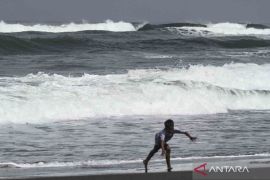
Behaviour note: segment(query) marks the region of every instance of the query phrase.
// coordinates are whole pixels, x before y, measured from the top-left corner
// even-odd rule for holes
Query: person
[[[159,149],[162,149],[162,151],[161,155],[163,156],[165,155],[168,171],[169,173],[172,169],[170,161],[170,156],[171,150],[168,144],[167,143],[173,136],[175,134],[183,134],[187,136],[191,141],[195,141],[197,139],[196,137],[192,137],[188,132],[184,132],[179,130],[174,129],[174,121],[170,119],[169,119],[164,122],[164,125],[166,127],[155,135],[155,143],[154,147],[150,152],[146,158],[147,159],[143,160],[143,163],[145,167],[145,171],[147,174],[148,169],[147,167],[150,160],[154,155],[155,153],[159,151]]]

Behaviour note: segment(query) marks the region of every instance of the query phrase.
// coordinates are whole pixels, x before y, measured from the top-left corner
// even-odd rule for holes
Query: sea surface
[[[153,147],[155,133],[163,129],[163,122],[169,118],[173,119],[177,128],[198,137],[197,142],[192,142],[183,135],[176,135],[169,143],[172,149],[172,163],[175,170],[192,169],[194,162],[232,162],[251,165],[270,164],[270,24],[250,24],[226,22],[202,24],[196,23],[181,23],[153,24],[145,22],[136,23],[108,20],[100,23],[78,22],[47,23],[11,22],[0,21],[0,177],[14,177],[83,174],[100,174],[124,172],[143,172],[142,161]],[[158,152],[149,163],[150,171],[166,171],[165,161]]]

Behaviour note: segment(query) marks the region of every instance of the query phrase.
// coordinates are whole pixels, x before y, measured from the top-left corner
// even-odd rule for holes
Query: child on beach
[[[156,153],[161,147],[162,151],[161,155],[163,156],[165,155],[168,171],[169,173],[172,169],[170,162],[170,153],[171,151],[169,146],[167,143],[173,136],[175,134],[185,134],[191,141],[195,141],[197,139],[196,137],[192,137],[188,132],[183,132],[179,130],[174,129],[174,121],[170,119],[169,119],[164,122],[164,125],[166,127],[155,135],[155,143],[154,147],[150,152],[146,159],[143,162],[143,163],[145,167],[145,171],[146,173],[148,169],[147,168],[148,163],[155,153]]]

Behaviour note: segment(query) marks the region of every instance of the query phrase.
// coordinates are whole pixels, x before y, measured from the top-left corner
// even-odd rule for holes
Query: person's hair
[[[164,123],[165,129],[170,129],[174,127],[174,121],[170,119],[166,120]]]

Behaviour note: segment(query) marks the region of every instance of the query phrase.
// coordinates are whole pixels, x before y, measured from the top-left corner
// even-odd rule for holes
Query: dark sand
[[[192,178],[192,172],[190,171],[183,171],[179,172],[174,172],[166,173],[162,172],[156,173],[137,173],[121,174],[117,174],[97,175],[92,175],[72,176],[67,176],[47,177],[37,177],[21,178],[17,178],[15,179],[26,180],[31,180],[35,179],[42,180],[166,180],[180,180],[178,179],[191,180]]]
[[[117,174],[95,175],[90,175],[62,176],[58,176],[36,177],[32,177],[12,178],[8,178],[15,180],[15,179],[26,180],[31,180],[35,179],[40,180],[193,180],[191,179],[197,180],[201,180],[199,179],[205,180],[209,179],[214,180],[222,179],[223,180],[227,179],[232,180],[269,180],[270,178],[270,168],[268,167],[258,167],[256,168],[251,168],[249,169],[249,173],[216,173],[208,174],[207,176],[203,176],[199,174],[195,173],[191,171],[180,171],[167,173],[167,172],[145,173],[139,173]]]

